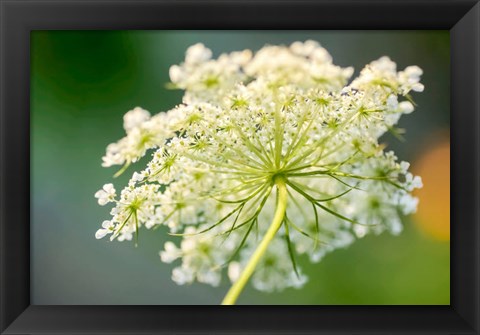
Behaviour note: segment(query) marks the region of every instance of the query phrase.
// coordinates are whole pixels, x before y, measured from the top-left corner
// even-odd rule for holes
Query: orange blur
[[[430,145],[412,165],[413,173],[422,177],[423,187],[413,193],[420,199],[417,212],[413,218],[422,231],[429,236],[439,240],[446,241],[450,241],[450,142],[448,136],[442,136],[439,141],[435,141],[433,145]]]

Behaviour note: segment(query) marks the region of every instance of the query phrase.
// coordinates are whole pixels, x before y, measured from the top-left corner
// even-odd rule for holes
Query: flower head
[[[329,252],[349,245],[357,238],[386,231],[397,234],[402,230],[401,215],[412,213],[418,201],[409,193],[422,185],[420,179],[408,172],[408,163],[399,161],[392,151],[385,151],[379,139],[383,134],[394,129],[400,117],[414,110],[409,92],[422,92],[421,69],[413,65],[398,73],[395,63],[385,56],[367,65],[351,83],[347,84],[354,70],[333,65],[331,55],[315,41],[305,41],[286,46],[266,46],[255,54],[248,50],[221,55],[212,60],[212,52],[200,43],[188,48],[184,63],[170,67],[170,78],[176,87],[185,90],[184,102],[169,111],[152,116],[138,107],[124,116],[126,137],[108,147],[103,166],[124,165],[123,170],[151,150],[152,158],[143,170],[135,172],[118,200],[114,199],[115,190],[107,185],[95,195],[101,205],[114,201],[111,222],[96,234],[98,238],[110,233],[112,239],[131,239],[140,227],[167,226],[171,234],[182,237],[179,247],[169,240],[160,254],[161,261],[181,263],[173,270],[172,279],[181,285],[197,281],[215,286],[220,283],[223,269],[227,267],[230,279],[236,281],[267,233],[271,222],[277,220],[278,196],[274,190],[284,184],[288,201],[276,232],[253,274],[252,282],[255,288],[266,291],[280,290],[287,287],[301,287],[308,279],[294,261],[297,254],[306,254],[315,263]]]

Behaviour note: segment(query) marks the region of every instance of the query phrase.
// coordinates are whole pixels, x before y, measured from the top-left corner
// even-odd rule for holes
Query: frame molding
[[[383,333],[448,334],[480,334],[480,318],[479,179],[480,52],[480,4],[475,0],[389,0],[297,0],[228,1],[108,0],[0,0],[1,43],[0,48],[0,249],[0,334],[78,333],[92,334],[105,333],[140,334],[167,333],[232,333],[361,334]],[[451,72],[452,200],[451,233],[451,306],[233,306],[228,308],[213,306],[30,306],[30,213],[30,136],[29,131],[30,31],[48,29],[240,29],[449,29],[451,36]]]

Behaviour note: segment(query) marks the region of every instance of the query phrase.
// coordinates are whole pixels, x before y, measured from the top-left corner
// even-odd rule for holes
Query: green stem
[[[249,279],[253,273],[261,258],[264,254],[268,246],[283,223],[285,215],[287,203],[287,189],[284,177],[278,175],[275,179],[275,183],[277,187],[277,194],[278,196],[276,209],[273,220],[265,235],[255,251],[249,260],[245,268],[238,279],[229,290],[222,302],[222,305],[233,305],[244,288]]]

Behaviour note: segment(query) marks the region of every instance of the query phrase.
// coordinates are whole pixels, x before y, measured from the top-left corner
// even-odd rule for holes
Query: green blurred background
[[[180,63],[188,46],[200,42],[211,48],[216,58],[220,53],[248,48],[257,50],[266,44],[288,44],[297,40],[315,39],[332,54],[335,65],[355,66],[355,76],[365,64],[384,55],[391,57],[401,69],[409,65],[419,65],[424,71],[425,93],[413,93],[418,109],[401,120],[400,126],[407,129],[404,144],[389,136],[382,138],[402,159],[411,161],[413,169],[424,176],[425,190],[418,194],[421,202],[418,215],[406,219],[404,232],[396,238],[387,234],[363,238],[348,248],[329,254],[318,264],[311,264],[305,259],[299,259],[310,280],[302,290],[288,289],[281,293],[265,294],[248,287],[237,302],[245,304],[450,304],[449,188],[449,31],[152,31],[35,31],[31,36],[31,304],[218,304],[229,287],[226,278],[218,289],[200,284],[179,287],[170,280],[173,265],[161,263],[158,254],[166,239],[166,230],[141,231],[139,247],[135,248],[132,243],[96,240],[94,235],[103,220],[109,218],[109,208],[98,206],[93,194],[107,182],[113,182],[121,190],[132,173],[132,168],[123,176],[113,181],[112,175],[118,170],[101,168],[100,164],[107,145],[123,136],[122,115],[138,105],[154,113],[168,110],[181,101],[182,92],[166,90],[169,65]]]

